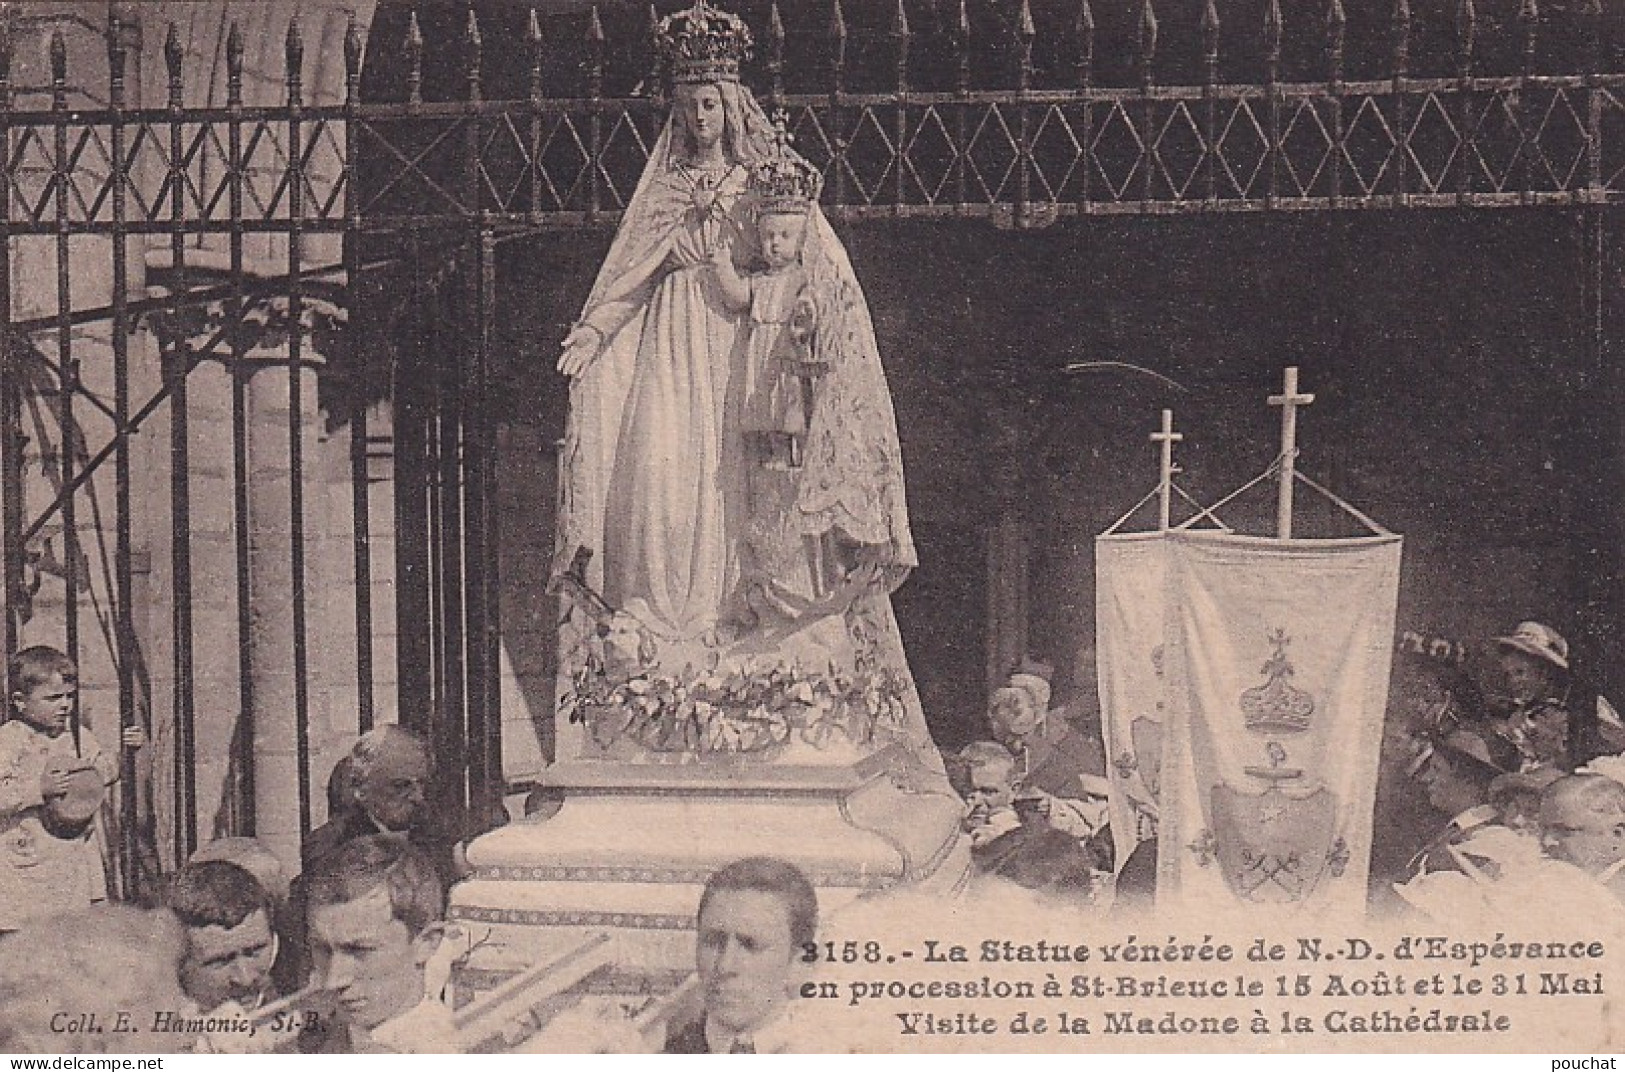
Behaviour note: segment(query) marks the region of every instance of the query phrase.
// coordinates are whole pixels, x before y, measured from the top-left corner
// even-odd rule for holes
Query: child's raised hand
[[[121,734],[121,740],[124,747],[135,751],[145,746],[148,740],[145,730],[140,724],[136,723],[124,728]]]
[[[41,784],[41,794],[43,798],[48,800],[53,798],[66,796],[69,792],[71,787],[70,772],[62,770],[48,770],[42,773]]]
[[[724,236],[711,247],[709,254],[709,264],[718,271],[729,275],[736,274],[734,262],[734,244],[732,236]]]

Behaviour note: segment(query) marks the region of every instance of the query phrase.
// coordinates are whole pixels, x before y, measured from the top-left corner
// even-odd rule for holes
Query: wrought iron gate
[[[384,705],[431,735],[457,800],[490,805],[502,795],[492,360],[498,244],[543,229],[609,227],[629,199],[664,115],[658,102],[634,92],[645,74],[647,17],[608,23],[595,8],[578,19],[523,13],[496,38],[472,11],[452,40],[426,40],[417,12],[390,11],[398,36],[372,35],[372,63],[390,68],[363,99],[361,30],[344,35],[342,100],[307,101],[302,28],[287,26],[281,100],[245,102],[243,34],[234,26],[225,44],[225,104],[188,104],[186,58],[173,26],[162,50],[168,97],[132,102],[125,74],[137,40],[116,17],[105,29],[105,101],[86,108],[74,93],[64,29],[47,32],[48,86],[15,82],[15,46],[30,23],[11,10],[0,21],[0,269],[0,322],[6,341],[0,388],[7,646],[39,638],[42,591],[60,608],[59,643],[77,659],[86,653],[85,615],[105,630],[119,718],[174,727],[152,759],[173,820],[149,834],[180,858],[205,832],[254,832],[266,795],[268,720],[291,706],[293,785],[299,834],[313,823],[311,652],[330,643],[311,626],[310,456],[317,408],[346,439],[350,602],[354,709],[328,722],[365,731]],[[761,11],[754,86],[787,115],[798,149],[826,171],[826,210],[838,221],[942,216],[1031,229],[1069,217],[1375,209],[1570,208],[1585,221],[1594,368],[1604,371],[1602,289],[1604,215],[1625,192],[1625,74],[1613,67],[1614,35],[1595,2],[1553,21],[1527,0],[1491,25],[1465,0],[1424,35],[1406,0],[1353,41],[1340,0],[1298,25],[1268,0],[1256,26],[1221,26],[1213,0],[1175,42],[1152,0],[1140,0],[1107,41],[1087,0],[1061,25],[1044,25],[1025,4],[895,5],[880,26],[851,26],[837,1],[818,13]],[[234,711],[223,795],[211,818],[199,812],[198,705],[204,698]],[[126,753],[120,859],[133,889],[150,805]],[[392,400],[394,502],[387,519],[371,503],[378,399]],[[223,441],[199,458],[197,378],[206,367],[224,375]],[[139,562],[133,529],[149,493],[165,501],[165,563]],[[394,682],[383,667],[374,573],[387,566],[396,584]],[[168,577],[167,622],[137,621],[137,573]],[[141,487],[142,431],[167,428],[163,488]],[[208,472],[229,507],[208,532],[226,537],[199,576],[200,521],[223,507],[197,491]],[[280,479],[259,479],[269,413],[282,422]],[[105,301],[83,301],[74,279],[90,263],[111,274]],[[1541,66],[1550,34],[1585,45],[1567,70]],[[248,244],[281,249],[278,271],[251,271]],[[396,554],[385,563],[374,551],[382,527],[393,527]],[[110,525],[95,515],[109,471],[114,488]],[[1099,77],[1128,44],[1126,77]],[[202,595],[230,608],[199,625]],[[283,402],[259,401],[272,366]],[[1222,41],[1246,58],[1228,67]],[[132,349],[151,337],[152,360]]]

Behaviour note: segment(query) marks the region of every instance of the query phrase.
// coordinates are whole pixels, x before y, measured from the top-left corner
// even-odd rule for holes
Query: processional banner
[[[1142,841],[1156,837],[1162,756],[1164,711],[1164,633],[1167,537],[1163,532],[1100,535],[1096,540],[1096,648],[1098,685],[1110,786],[1110,817],[1117,863],[1119,869]]]
[[[1402,539],[1392,535],[1340,540],[1283,540],[1180,530],[1166,538],[1165,657],[1168,702],[1162,784],[1157,903],[1213,910],[1228,905],[1244,911],[1263,907],[1277,920],[1284,909],[1316,918],[1364,912],[1375,788],[1396,610]]]

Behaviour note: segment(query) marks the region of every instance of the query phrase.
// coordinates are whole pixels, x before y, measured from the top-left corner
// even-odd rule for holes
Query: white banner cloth
[[[1165,703],[1163,678],[1167,536],[1162,533],[1106,534],[1095,539],[1097,677],[1110,788],[1110,816],[1117,864],[1120,868],[1141,841],[1156,836]]]
[[[1364,911],[1375,785],[1393,639],[1401,549],[1401,537],[1286,541],[1221,533],[1177,532],[1168,536],[1165,652],[1168,704],[1164,747],[1157,898],[1160,908],[1265,909],[1277,920],[1284,910],[1319,919]]]

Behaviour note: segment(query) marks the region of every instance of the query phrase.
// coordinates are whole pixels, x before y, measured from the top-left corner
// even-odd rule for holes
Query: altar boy
[[[11,719],[0,726],[0,933],[19,929],[27,923],[106,899],[106,880],[95,816],[106,791],[119,779],[118,755],[106,753],[86,726],[69,731],[78,685],[78,669],[67,655],[49,646],[34,646],[18,652],[7,665]],[[121,735],[125,747],[140,748],[146,738],[140,728],[132,725]]]

